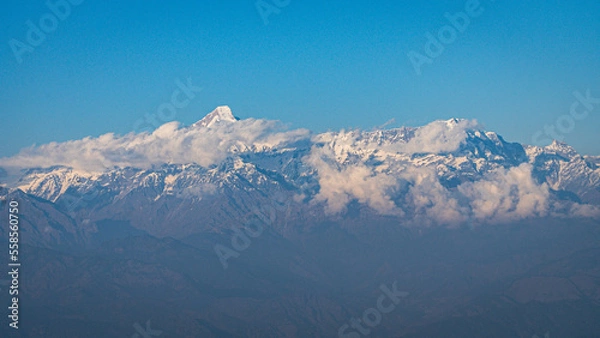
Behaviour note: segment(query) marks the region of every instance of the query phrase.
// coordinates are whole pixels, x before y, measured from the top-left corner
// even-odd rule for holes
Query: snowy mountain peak
[[[551,144],[548,146],[546,146],[550,149],[562,149],[566,147],[569,147],[570,149],[570,146],[564,142],[556,140],[553,140]]]
[[[214,110],[199,121],[193,124],[194,127],[198,126],[201,127],[211,127],[217,123],[222,122],[234,122],[238,120],[232,113],[231,109],[227,106],[219,106]]]
[[[455,127],[462,123],[468,122],[468,120],[459,118],[451,118],[451,119],[444,121],[447,127],[450,128],[450,129]]]
[[[446,124],[450,126],[458,124],[460,120],[456,118],[452,118],[448,120],[447,119]]]
[[[557,140],[553,140],[553,142],[549,145],[545,147],[545,151],[550,151],[563,156],[570,157],[578,155],[575,149],[567,144],[563,142]]]

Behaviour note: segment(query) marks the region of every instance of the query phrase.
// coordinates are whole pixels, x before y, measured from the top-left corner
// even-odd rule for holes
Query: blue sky
[[[9,156],[30,145],[83,138],[111,132],[123,134],[133,131],[146,114],[156,116],[158,107],[170,101],[179,80],[201,88],[171,118],[190,125],[218,105],[228,104],[237,116],[276,119],[289,123],[292,128],[307,128],[317,132],[345,128],[372,128],[395,118],[390,127],[402,125],[421,126],[433,120],[455,117],[474,119],[513,142],[532,143],[537,131],[540,143],[549,141],[543,126],[560,126],[556,134],[582,153],[600,155],[600,105],[596,103],[584,118],[585,105],[580,102],[577,120],[568,114],[576,99],[574,91],[600,98],[600,2],[594,0],[568,2],[555,0],[526,2],[481,0],[467,28],[444,46],[443,52],[421,66],[419,76],[407,55],[412,51],[426,56],[427,32],[435,36],[449,23],[444,13],[464,12],[477,1],[302,1],[264,0],[270,6],[283,5],[264,22],[254,1],[142,1],[106,2],[87,0],[78,5],[70,5],[71,10],[36,47],[27,43],[28,19],[39,29],[40,20],[51,28],[50,9],[44,1],[6,0],[1,3],[0,94],[0,114],[3,131],[0,135],[0,157]],[[17,58],[10,44],[17,40],[30,47]]]

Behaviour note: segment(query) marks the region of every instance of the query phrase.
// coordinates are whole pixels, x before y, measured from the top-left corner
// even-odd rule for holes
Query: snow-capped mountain
[[[563,193],[566,198],[572,198],[579,202],[588,203],[597,205],[600,204],[600,169],[598,165],[600,157],[587,156],[583,156],[577,153],[573,148],[566,144],[554,140],[552,144],[546,147],[527,147],[527,152],[533,165],[534,171],[534,176],[541,182],[545,182],[554,190]]]
[[[313,134],[303,130],[287,130],[274,121],[235,118],[228,106],[221,106],[188,128],[169,122],[153,132],[120,136],[108,135],[27,150],[14,157],[0,160],[0,164],[10,170],[21,169],[18,179],[4,185],[55,203],[78,221],[110,217],[132,221],[133,226],[158,234],[189,234],[201,228],[217,230],[224,220],[242,218],[257,206],[272,203],[276,198],[286,211],[285,220],[321,219],[340,216],[359,205],[362,213],[396,217],[406,224],[459,224],[467,222],[484,223],[536,217],[598,217],[600,202],[600,158],[582,156],[566,144],[555,142],[546,147],[536,147],[507,142],[499,134],[481,129],[474,121],[455,119],[433,122],[425,126],[369,131],[354,130]],[[101,163],[90,170],[89,163]],[[164,229],[165,222],[169,222],[172,228]]]
[[[208,128],[213,126],[218,123],[222,123],[233,122],[240,120],[234,116],[231,110],[228,106],[219,106],[213,111],[207,115],[202,119],[191,126],[196,127],[196,126],[201,127],[206,127]]]

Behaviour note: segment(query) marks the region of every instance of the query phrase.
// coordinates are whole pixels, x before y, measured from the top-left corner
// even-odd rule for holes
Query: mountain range
[[[545,148],[507,142],[498,134],[482,130],[475,121],[459,120],[437,121],[419,128],[406,127],[384,130],[363,131],[355,130],[314,134],[304,130],[283,131],[272,121],[236,119],[228,107],[222,106],[188,128],[170,122],[150,134],[132,134],[120,137],[109,134],[99,137],[26,149],[15,157],[0,160],[9,171],[19,170],[14,179],[3,186],[55,203],[70,213],[75,222],[102,220],[108,214],[121,221],[133,221],[133,226],[156,235],[180,237],[207,230],[219,232],[223,220],[236,219],[249,212],[259,201],[262,205],[277,195],[278,202],[290,206],[288,220],[301,220],[309,213],[318,219],[341,216],[354,201],[363,213],[395,217],[403,224],[451,226],[464,223],[481,224],[541,217],[600,217],[600,157],[579,155],[571,146],[555,141]],[[168,229],[161,225],[168,221],[175,223]],[[93,212],[86,208],[93,200]]]
[[[150,319],[163,336],[244,337],[359,337],[366,334],[353,326],[342,334],[338,329],[373,306],[383,286],[397,283],[408,296],[397,304],[397,310],[382,317],[380,326],[368,328],[372,336],[423,337],[451,336],[530,337],[551,330],[553,336],[593,337],[597,331],[600,300],[600,267],[597,263],[600,210],[600,157],[580,155],[569,145],[555,141],[545,148],[509,142],[473,121],[461,119],[434,122],[421,127],[331,131],[317,134],[303,129],[291,130],[279,121],[238,118],[224,105],[188,127],[170,121],[151,133],[111,135],[31,147],[12,157],[0,159],[0,198],[5,209],[8,200],[19,200],[26,286],[25,298],[31,315],[28,336],[130,336],[136,333],[135,325]],[[1,228],[2,238],[8,238],[6,226]]]

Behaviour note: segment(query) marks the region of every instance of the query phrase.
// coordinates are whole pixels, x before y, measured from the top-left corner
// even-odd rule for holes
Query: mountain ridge
[[[303,131],[288,131],[271,121],[235,118],[228,107],[222,105],[191,127],[179,127],[167,124],[152,134],[126,135],[123,141],[113,135],[80,141],[80,148],[94,146],[97,153],[93,160],[104,159],[103,170],[91,172],[67,164],[78,158],[57,154],[66,163],[54,163],[46,168],[32,167],[22,169],[16,181],[4,184],[11,192],[16,189],[59,205],[81,223],[86,208],[93,207],[97,221],[110,211],[125,220],[129,217],[120,205],[142,209],[140,217],[151,208],[167,207],[166,215],[156,217],[145,230],[160,233],[159,224],[167,219],[179,219],[185,224],[177,235],[188,235],[194,231],[192,222],[185,218],[200,217],[217,229],[219,225],[218,214],[207,205],[217,205],[235,215],[249,212],[258,201],[268,202],[274,194],[282,194],[297,214],[308,213],[319,219],[344,215],[356,202],[366,214],[395,217],[407,224],[434,224],[443,225],[496,222],[535,217],[600,217],[600,171],[598,158],[579,155],[572,147],[557,141],[543,148],[505,141],[500,135],[482,129],[476,122],[463,119],[440,120],[421,127],[405,127],[370,131],[352,130],[314,134]],[[73,153],[73,142],[63,145],[41,146],[32,153],[22,153],[11,159],[0,159],[0,165],[33,162],[44,153],[66,149],[66,154]],[[210,149],[185,146],[194,137],[198,145],[219,144]],[[112,150],[111,145],[126,141],[129,148]],[[203,153],[204,164],[194,161],[193,153]],[[183,205],[190,210],[181,211]]]

